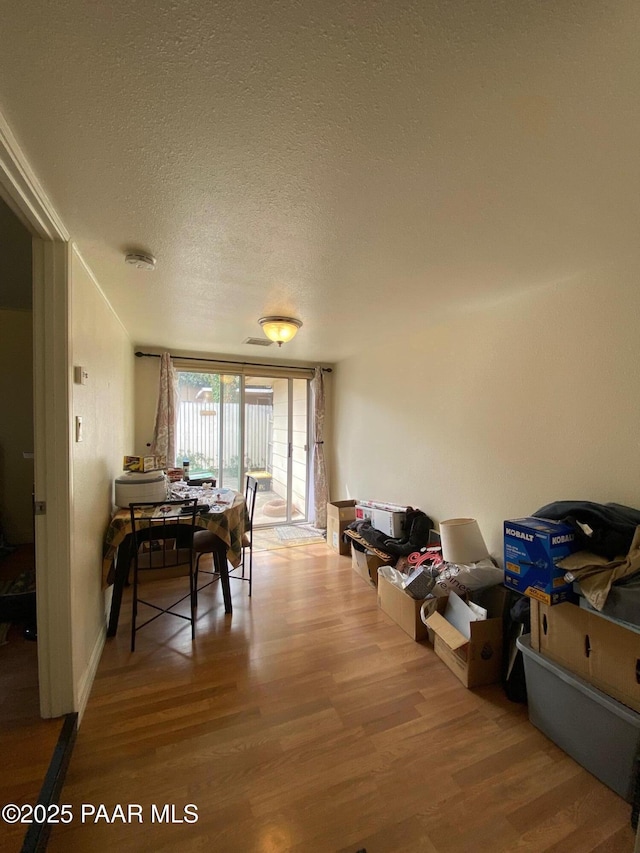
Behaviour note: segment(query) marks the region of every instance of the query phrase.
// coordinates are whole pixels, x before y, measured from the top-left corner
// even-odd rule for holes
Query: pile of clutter
[[[378,606],[415,640],[429,639],[437,655],[467,688],[498,682],[502,676],[503,621],[507,592],[503,584],[503,571],[490,556],[476,520],[472,518],[452,518],[441,522],[439,533],[430,528],[426,543],[406,553],[412,542],[394,543],[406,552],[391,564],[384,564],[377,567]],[[390,548],[388,541],[383,547]]]
[[[431,539],[440,539],[439,543],[428,544],[398,561],[394,568],[384,566],[382,570],[388,580],[399,585],[414,598],[445,597],[454,592],[460,596],[502,583],[503,573],[489,553],[476,520],[469,518],[454,518],[441,522],[439,535],[432,530],[430,534]]]
[[[419,601],[429,597],[446,596],[452,591],[460,595],[502,583],[503,573],[489,553],[476,520],[469,518],[454,518],[441,522],[439,533],[435,531],[433,522],[422,510],[406,507],[403,534],[395,538],[374,527],[369,518],[355,519],[343,532],[354,548],[375,554],[388,565],[379,566],[378,573]]]

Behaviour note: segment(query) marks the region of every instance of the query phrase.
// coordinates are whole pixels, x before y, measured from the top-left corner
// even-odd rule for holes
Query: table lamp
[[[462,565],[478,562],[490,556],[476,520],[469,518],[454,518],[440,522],[440,531],[443,557],[446,562]]]

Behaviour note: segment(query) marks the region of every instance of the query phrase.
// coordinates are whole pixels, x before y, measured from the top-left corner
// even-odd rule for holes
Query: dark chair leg
[[[199,562],[201,554],[198,553],[195,564],[195,576],[194,585],[195,589],[194,593],[195,607],[199,606],[198,605],[198,580]]]
[[[249,547],[249,597],[251,597],[252,591],[252,542]]]
[[[128,535],[118,549],[116,566],[114,579],[109,621],[107,632],[108,637],[116,636],[123,591],[126,584],[133,556],[132,549],[132,537]]]
[[[133,598],[132,615],[131,638],[131,652],[135,651],[136,625],[138,601],[138,578],[137,571],[134,566]]]
[[[193,566],[191,564],[189,573],[190,593],[190,604],[191,626],[192,643],[195,639],[195,612],[197,591],[197,587],[195,581]]]
[[[219,575],[222,586],[225,611],[228,614],[232,613],[232,609],[230,583],[228,569],[226,548],[223,546],[216,549],[214,553],[214,561],[216,569]]]

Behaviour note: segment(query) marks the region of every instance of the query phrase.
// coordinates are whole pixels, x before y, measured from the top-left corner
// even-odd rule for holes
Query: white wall
[[[134,364],[133,348],[125,331],[96,282],[74,251],[71,270],[71,343],[73,364],[83,366],[89,374],[87,385],[72,384],[71,429],[77,415],[83,419],[83,441],[72,443],[72,555],[71,578],[74,683],[78,702],[89,685],[105,633],[105,608],[110,602],[110,590],[105,592],[102,587],[102,546],[112,509],[114,478],[122,472],[122,457],[133,448],[133,386]]]
[[[0,522],[7,540],[12,545],[33,542],[33,515],[32,500],[34,469],[32,459],[23,458],[23,451],[33,451],[33,373],[32,334],[33,316],[30,310],[0,310],[0,362],[3,366],[0,376],[0,398],[2,402],[3,414],[0,420]]]
[[[640,508],[640,292],[637,269],[612,270],[533,290],[491,306],[450,317],[434,327],[425,322],[424,332],[402,340],[376,340],[371,349],[341,363],[334,374],[332,498],[378,499],[418,506],[437,522],[455,516],[477,517],[492,555],[502,559],[502,520],[527,515],[555,499],[616,502]]]
[[[135,393],[134,410],[134,425],[135,430],[132,448],[127,452],[134,455],[147,455],[150,451],[150,445],[153,439],[158,393],[160,366],[160,358],[134,358]]]

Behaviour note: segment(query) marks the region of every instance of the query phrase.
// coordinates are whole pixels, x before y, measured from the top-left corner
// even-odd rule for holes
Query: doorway
[[[71,246],[69,234],[47,198],[4,117],[0,113],[0,197],[30,235],[32,252],[33,368],[32,402],[33,406],[33,478],[34,522],[36,568],[38,688],[41,717],[60,717],[75,710],[76,699],[73,672],[70,586],[71,544],[71,501],[69,435],[69,266]]]
[[[30,718],[38,714],[37,675],[37,650],[22,647],[35,639],[35,543],[33,510],[34,458],[32,252],[32,236],[4,201],[0,198],[0,365],[0,396],[3,401],[3,415],[0,419],[0,656],[3,672],[11,674],[13,689],[7,688],[12,697],[22,697],[20,707],[14,703],[10,713]]]

